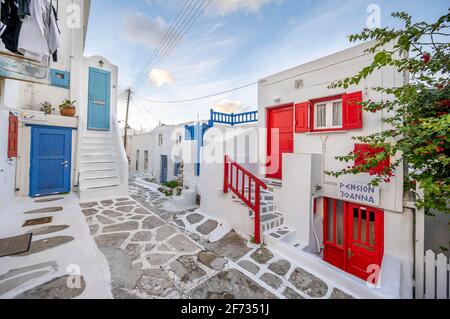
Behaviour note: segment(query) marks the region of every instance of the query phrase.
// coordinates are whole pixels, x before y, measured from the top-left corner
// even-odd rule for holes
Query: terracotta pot
[[[75,117],[76,113],[76,108],[74,107],[67,107],[65,108],[61,110],[60,109],[60,114],[63,116],[71,117]]]

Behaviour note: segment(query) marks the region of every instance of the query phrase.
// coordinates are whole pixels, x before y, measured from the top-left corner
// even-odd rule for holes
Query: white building
[[[0,60],[0,152],[0,201],[9,200],[15,196],[29,196],[33,197],[77,191],[82,201],[127,196],[128,188],[128,164],[121,140],[117,119],[118,68],[102,56],[85,57],[83,54],[90,10],[90,0],[59,0],[57,5],[61,45],[57,51],[57,61],[50,59],[50,65],[14,54],[1,47]],[[76,117],[64,117],[59,114],[58,106],[65,99],[76,100]],[[48,116],[39,110],[43,102],[51,103],[55,109]],[[8,133],[8,120],[11,124]],[[5,150],[9,143],[10,151]],[[18,120],[17,131],[15,124]]]
[[[397,87],[408,83],[407,75],[396,72],[394,68],[385,68],[375,72],[359,84],[346,88],[329,89],[330,83],[353,75],[373,61],[373,55],[364,51],[373,43],[366,43],[267,77],[259,81],[258,104],[258,129],[238,132],[235,139],[230,134],[213,136],[212,128],[204,137],[211,142],[203,147],[203,155],[211,154],[227,141],[233,146],[226,145],[216,158],[228,154],[230,162],[224,166],[224,162],[202,163],[200,181],[203,212],[225,220],[242,235],[259,239],[258,231],[266,244],[332,280],[360,297],[411,298],[413,270],[413,217],[411,211],[403,209],[403,166],[399,166],[388,184],[384,182],[378,187],[367,187],[371,177],[369,172],[337,179],[323,172],[339,170],[348,166],[334,157],[365,147],[352,140],[353,136],[366,135],[386,129],[380,118],[387,114],[364,112],[358,102],[370,100],[377,101],[389,99],[373,90],[374,86]],[[249,153],[259,155],[259,165],[249,164]],[[379,274],[378,287],[369,289],[367,282],[375,282]],[[257,214],[260,220],[260,230],[257,226]],[[259,201],[254,189],[260,192]]]
[[[194,124],[194,122],[175,125],[162,125],[157,127],[148,133],[137,134],[130,136],[129,143],[130,173],[139,172],[147,175],[151,178],[160,183],[176,180],[180,172],[180,164],[185,163],[184,171],[187,177],[192,170],[193,174],[195,160],[193,156],[194,149],[191,142],[190,137],[187,137],[188,131],[186,127]]]

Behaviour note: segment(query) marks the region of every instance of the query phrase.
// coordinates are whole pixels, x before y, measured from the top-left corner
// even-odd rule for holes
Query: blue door
[[[89,71],[88,104],[88,124],[87,126],[89,130],[93,130],[110,131],[110,92],[111,76],[110,72],[94,68],[90,68]]]
[[[168,157],[165,155],[161,155],[161,179],[160,177],[161,183],[163,183],[167,182],[168,164]]]
[[[31,130],[30,181],[30,196],[35,197],[61,193],[70,193],[71,159],[72,129],[66,128],[38,126],[32,126]]]

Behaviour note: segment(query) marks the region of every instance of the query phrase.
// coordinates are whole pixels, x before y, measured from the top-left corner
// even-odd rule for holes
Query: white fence
[[[450,274],[449,276],[450,268],[448,258],[442,253],[437,255],[431,250],[427,250],[425,254],[424,263],[422,268],[423,274],[423,280],[417,280],[421,277],[416,278],[416,299],[426,298],[424,299],[450,299],[449,293],[450,281]]]

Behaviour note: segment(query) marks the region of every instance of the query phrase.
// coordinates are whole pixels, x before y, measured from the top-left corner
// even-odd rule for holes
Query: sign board
[[[48,67],[43,66],[38,62],[25,58],[19,55],[14,54],[3,51],[0,51],[0,77],[16,80],[44,84],[49,84]]]
[[[353,202],[365,204],[372,206],[379,206],[379,196],[380,190],[378,186],[373,186],[366,183],[361,183],[345,181],[338,181],[338,197],[343,200]]]

